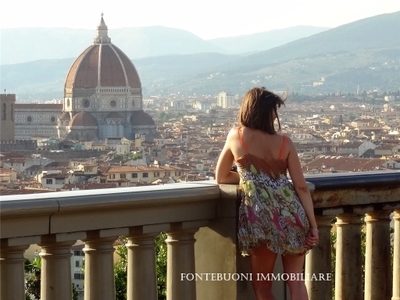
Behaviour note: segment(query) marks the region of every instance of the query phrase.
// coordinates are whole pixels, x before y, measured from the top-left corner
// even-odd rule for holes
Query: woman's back
[[[235,159],[238,164],[247,169],[252,164],[258,171],[262,170],[277,175],[282,174],[286,174],[287,168],[287,164],[286,137],[278,134],[271,135],[258,130],[251,129],[246,127],[239,127],[237,133],[237,139],[238,147],[233,147],[238,151],[232,151],[238,153],[233,153],[236,159]]]

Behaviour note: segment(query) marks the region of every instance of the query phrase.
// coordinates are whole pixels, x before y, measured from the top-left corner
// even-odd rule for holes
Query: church
[[[15,140],[30,139],[35,136],[49,137],[64,140],[103,140],[107,138],[115,138],[124,137],[132,140],[139,137],[151,140],[157,135],[155,122],[142,108],[142,88],[139,75],[134,65],[124,52],[112,43],[102,14],[97,30],[97,34],[92,45],[85,49],[75,60],[67,73],[64,85],[64,95],[62,104],[21,104],[15,103]]]

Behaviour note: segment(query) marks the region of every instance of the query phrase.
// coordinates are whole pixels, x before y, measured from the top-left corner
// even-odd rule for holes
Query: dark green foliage
[[[78,300],[79,294],[79,293],[76,289],[75,285],[73,283],[72,285],[72,300]]]
[[[36,256],[31,263],[27,258],[25,261],[25,272],[26,276],[25,289],[26,299],[31,299],[38,300],[40,299],[40,295],[41,273],[41,261],[40,256]]]
[[[127,238],[125,237],[119,237],[118,242],[121,246],[118,246],[116,251],[120,258],[116,263],[114,266],[115,285],[116,289],[116,300],[125,300],[126,298],[127,286],[127,249],[125,245],[127,242]]]
[[[161,233],[156,239],[156,263],[157,279],[158,299],[161,300],[165,300],[166,298],[166,288],[167,266],[167,246],[165,242],[166,238],[166,234],[165,233]]]
[[[161,119],[165,121],[169,120],[173,118],[178,119],[185,115],[180,112],[167,112],[163,111],[159,113],[157,117],[159,119]]]

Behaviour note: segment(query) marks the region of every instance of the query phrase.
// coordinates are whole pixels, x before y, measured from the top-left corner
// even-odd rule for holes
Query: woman
[[[277,133],[274,125],[275,119],[281,129],[277,109],[285,103],[282,98],[262,87],[249,90],[244,97],[238,116],[240,126],[230,130],[224,147],[220,155],[216,169],[216,179],[218,183],[233,184],[239,183],[239,187],[242,191],[242,199],[239,212],[238,240],[242,255],[250,255],[253,278],[252,284],[257,300],[274,299],[271,291],[272,281],[265,280],[265,274],[272,274],[277,255],[281,253],[285,273],[302,274],[306,252],[319,241],[317,226],[314,214],[312,199],[303,174],[296,150],[290,138]],[[304,281],[299,280],[288,280],[292,300],[303,300],[308,298]],[[231,170],[234,161],[237,167],[237,172]],[[260,273],[264,274],[261,280],[257,280]],[[287,177],[288,170],[292,183]]]

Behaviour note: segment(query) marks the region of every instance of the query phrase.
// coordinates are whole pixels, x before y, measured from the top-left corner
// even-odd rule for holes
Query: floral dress
[[[253,155],[247,152],[247,148],[242,139],[239,131],[239,135],[240,141],[246,153],[236,161],[238,172],[240,176],[240,182],[239,187],[242,193],[242,198],[239,210],[238,231],[238,239],[239,245],[242,255],[250,255],[252,248],[265,244],[269,250],[275,253],[282,254],[304,254],[308,250],[305,246],[305,239],[309,231],[309,224],[307,216],[303,207],[296,193],[292,184],[286,175],[287,171],[287,164],[285,160],[280,159],[286,143],[286,136],[282,144],[279,159],[274,159],[266,160]]]

